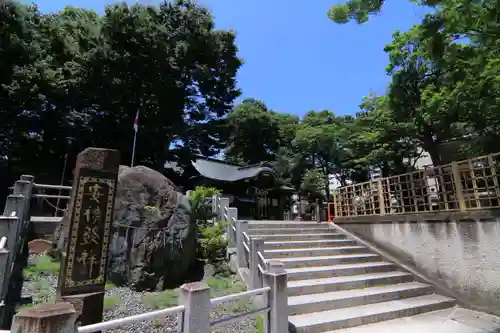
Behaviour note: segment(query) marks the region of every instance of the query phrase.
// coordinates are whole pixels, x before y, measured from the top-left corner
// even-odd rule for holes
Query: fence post
[[[229,207],[229,198],[223,198],[220,198],[219,220],[226,221],[225,214],[227,214],[225,211],[226,206],[228,209]]]
[[[377,182],[378,202],[379,200],[380,215],[384,215],[386,214],[385,207],[385,196],[383,190],[383,188],[382,179],[378,179]]]
[[[220,194],[214,194],[212,197],[212,222],[216,223],[216,220],[220,219],[219,205],[220,203]]]
[[[69,303],[63,302],[53,304],[49,303],[44,303],[34,307],[22,310],[17,314],[15,315],[13,324],[11,328],[11,333],[23,333],[27,332],[38,333],[59,333],[74,332],[75,322],[77,318],[77,314],[73,306]]]
[[[455,191],[456,191],[455,196],[458,202],[458,204],[460,211],[465,211],[467,210],[464,198],[463,187],[462,188],[461,176],[458,164],[456,161],[452,161],[454,162],[451,162],[451,168],[453,180]]]
[[[251,281],[251,285],[252,289],[256,289],[262,287],[262,282],[260,278],[260,274],[258,266],[260,260],[258,254],[258,252],[263,250],[264,244],[264,239],[257,237],[251,237],[250,240],[251,244],[250,245],[251,254],[250,252],[250,271],[252,280]]]
[[[264,281],[265,285],[270,287],[268,302],[270,309],[268,317],[268,321],[269,333],[281,333],[289,331],[288,324],[287,287],[287,274],[284,267],[284,263],[278,260],[270,260],[268,262],[267,269],[264,274]]]
[[[181,303],[185,308],[182,317],[182,333],[204,333],[211,332],[210,314],[211,312],[210,289],[204,282],[194,282],[182,285],[180,289]]]
[[[228,237],[229,247],[234,247],[235,245],[235,240],[234,233],[232,228],[235,224],[238,219],[237,208],[231,206],[228,210],[228,214],[227,231]]]
[[[236,224],[236,243],[237,255],[238,267],[245,267],[247,266],[246,259],[246,252],[245,248],[243,244],[245,240],[243,233],[248,231],[248,221],[237,221]]]

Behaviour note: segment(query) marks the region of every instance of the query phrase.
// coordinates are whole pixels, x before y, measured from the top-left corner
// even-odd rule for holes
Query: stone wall
[[[423,275],[447,294],[457,297],[462,304],[475,309],[495,314],[500,316],[500,218],[493,213],[484,215],[484,211],[472,214],[444,214],[429,216],[404,216],[339,218],[334,221],[337,225],[395,257],[399,261]]]

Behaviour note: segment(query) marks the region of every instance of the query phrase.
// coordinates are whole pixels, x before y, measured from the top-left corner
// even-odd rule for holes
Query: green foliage
[[[302,180],[301,189],[307,194],[310,199],[323,198],[327,187],[328,187],[328,181],[327,176],[321,170],[315,169],[310,169],[306,171]]]
[[[33,277],[46,275],[57,276],[59,272],[60,268],[60,263],[51,257],[46,255],[39,256],[25,268],[23,274],[24,278],[29,279]]]
[[[257,333],[265,333],[264,330],[264,318],[263,316],[259,316],[257,317],[256,318],[256,322],[255,326]]]
[[[116,296],[106,296],[104,297],[103,306],[104,310],[109,310],[114,308],[120,303],[120,299]]]
[[[145,293],[143,297],[143,302],[145,306],[149,309],[154,310],[163,309],[174,306],[178,305],[179,294],[177,290],[164,290],[166,291],[150,293]]]
[[[385,0],[348,0],[343,4],[333,5],[328,11],[328,17],[336,23],[341,24],[347,23],[352,20],[356,21],[359,24],[365,23],[369,20],[369,16],[378,14],[381,10],[384,4]],[[442,0],[409,0],[420,5],[435,6],[442,2]]]
[[[188,200],[189,199],[191,206],[194,212],[195,211],[201,209],[205,198],[208,198],[220,193],[220,190],[213,187],[197,186],[194,190],[190,192],[189,196]]]
[[[236,86],[235,76],[242,63],[237,54],[234,32],[215,29],[213,18],[208,9],[188,0],[163,2],[158,5],[117,3],[107,6],[101,15],[91,10],[69,7],[54,13],[41,13],[36,7],[11,0],[2,3],[2,26],[0,30],[0,125],[0,156],[9,156],[8,160],[2,160],[2,174],[15,170],[19,173],[36,174],[39,181],[53,183],[61,176],[53,170],[62,170],[65,154],[69,153],[68,165],[73,165],[77,153],[89,146],[116,148],[121,151],[123,160],[128,160],[131,152],[132,125],[136,112],[140,110],[140,127],[136,145],[136,162],[162,171],[165,160],[177,162],[182,167],[189,165],[192,152],[209,156],[217,154],[222,147],[221,128],[234,100],[240,93]],[[178,175],[179,180],[188,180],[191,174]]]
[[[215,275],[206,281],[207,284],[210,288],[211,297],[218,297],[241,292],[245,291],[246,287],[244,283],[236,277],[233,272],[233,274],[226,276]],[[178,305],[179,301],[179,291],[176,289],[172,289],[159,292],[144,293],[143,298],[143,302],[146,307],[151,310],[162,309]]]
[[[211,288],[211,297],[217,297],[224,296],[241,292],[246,291],[246,285],[239,279],[235,275],[228,277],[215,276],[211,278],[206,281],[207,285]]]
[[[199,249],[199,255],[202,259],[207,261],[207,262],[216,266],[220,263],[225,261],[226,257],[228,242],[224,237],[224,234],[226,230],[226,226],[223,222],[219,222],[212,225],[208,225],[200,230],[200,238],[198,239]]]

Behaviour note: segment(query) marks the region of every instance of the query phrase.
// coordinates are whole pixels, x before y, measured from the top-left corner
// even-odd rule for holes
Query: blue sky
[[[232,29],[236,30],[240,56],[246,61],[238,75],[238,84],[243,92],[242,98],[256,98],[262,100],[273,110],[301,115],[310,110],[320,110],[327,109],[338,114],[354,114],[357,110],[362,98],[371,91],[380,94],[384,93],[390,79],[384,71],[389,59],[382,48],[390,42],[392,33],[396,30],[407,30],[414,24],[419,22],[427,10],[412,4],[407,0],[397,0],[387,1],[382,13],[363,25],[353,23],[338,25],[329,20],[326,15],[328,8],[339,0],[313,0],[309,2],[294,0],[199,0],[199,2],[209,7],[214,15],[217,28]],[[43,12],[56,11],[68,5],[93,9],[101,13],[105,5],[111,1],[97,0],[39,0],[35,1]],[[149,0],[142,3],[155,3]]]

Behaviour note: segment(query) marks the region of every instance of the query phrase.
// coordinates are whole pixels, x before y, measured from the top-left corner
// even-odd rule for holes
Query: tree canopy
[[[187,164],[189,154],[198,153],[209,156],[217,154],[224,145],[221,138],[224,119],[240,92],[236,87],[235,76],[242,63],[237,56],[234,31],[215,30],[212,16],[207,9],[187,0],[180,0],[157,5],[130,5],[119,3],[106,7],[103,16],[93,11],[70,7],[56,13],[43,14],[33,5],[26,5],[9,0],[2,7],[0,30],[0,145],[6,168],[11,172],[36,174],[38,178],[58,178],[57,171],[62,170],[64,154],[69,153],[72,162],[76,153],[88,146],[106,147],[120,149],[124,161],[130,160],[135,114],[140,111],[140,135],[137,141],[136,164],[143,164],[161,170],[166,159]]]
[[[435,164],[446,163],[461,154],[476,155],[495,152],[500,135],[500,58],[498,8],[494,0],[470,1],[460,0],[414,1],[421,5],[433,6],[434,10],[409,30],[394,32],[392,42],[385,47],[389,60],[386,70],[391,79],[385,94],[378,96],[368,91],[355,115],[344,115],[347,110],[314,110],[299,118],[282,110],[273,110],[263,101],[249,98],[234,106],[240,92],[236,84],[236,75],[243,62],[237,55],[235,32],[215,29],[213,19],[208,9],[188,0],[180,0],[154,5],[130,5],[119,3],[107,6],[101,16],[93,11],[70,7],[55,13],[41,13],[35,6],[7,0],[0,11],[0,167],[2,171],[2,189],[11,184],[15,174],[30,173],[45,181],[58,181],[67,153],[69,166],[73,164],[76,153],[89,146],[116,148],[121,151],[124,164],[131,158],[134,114],[140,112],[140,134],[137,144],[136,162],[163,171],[165,161],[175,162],[181,167],[188,165],[193,153],[212,157],[222,152],[227,160],[245,165],[267,161],[274,165],[279,177],[287,184],[306,193],[311,198],[329,195],[328,181],[333,175],[343,186],[350,181],[367,181],[375,169],[385,176],[406,172],[413,168],[412,162],[425,149]],[[332,7],[327,15],[334,21],[342,24],[352,20],[362,23],[381,10],[385,1],[349,0],[343,4]],[[444,146],[451,142],[458,142],[459,150],[451,152]],[[174,181],[189,183],[189,174]]]

